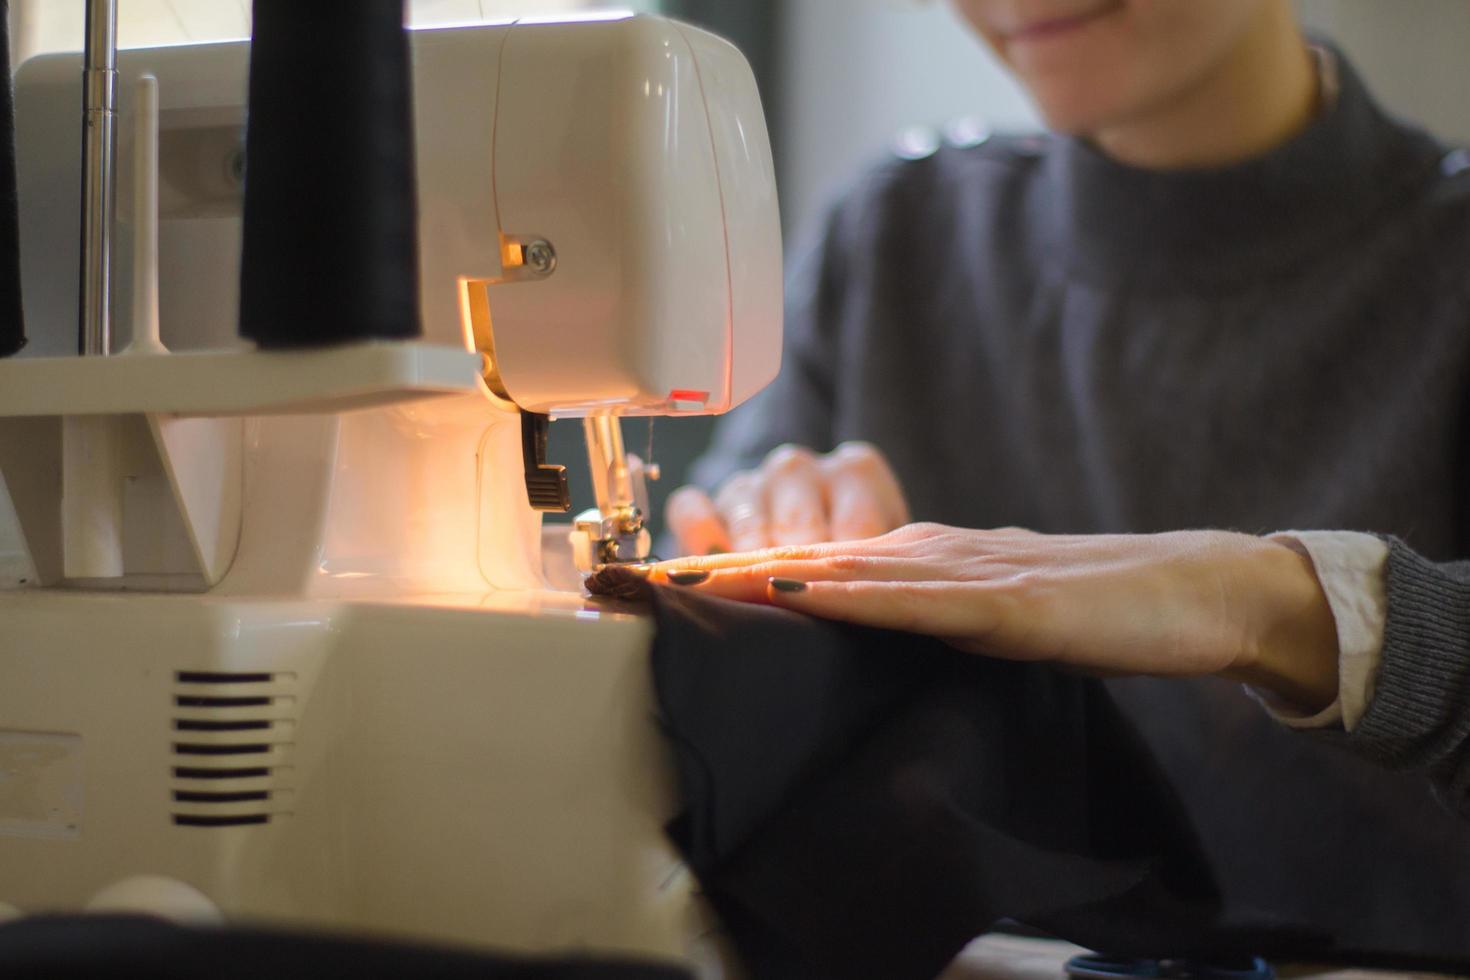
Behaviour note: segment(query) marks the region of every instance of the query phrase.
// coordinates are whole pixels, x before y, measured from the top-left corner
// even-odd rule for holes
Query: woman
[[[669,502],[669,522],[692,557],[657,568],[654,578],[833,618],[927,633],[985,655],[1068,664],[1105,674],[1216,675],[1246,681],[1280,721],[1319,730],[1380,765],[1429,773],[1454,807],[1470,814],[1470,565],[1466,422],[1470,416],[1470,179],[1464,156],[1383,115],[1338,53],[1307,45],[1285,0],[955,0],[960,11],[1030,91],[1055,135],[945,148],[921,160],[892,161],[869,174],[833,211],[820,244],[796,266],[789,297],[786,363],[773,388],[725,424],[697,480]],[[1372,860],[1374,841],[1414,834],[1447,859],[1446,881],[1466,879],[1464,840],[1407,801],[1405,785],[1255,727],[1258,706],[1218,686],[1140,681],[1113,686],[1193,801],[1211,847],[1237,870],[1242,893],[1267,876],[1325,915],[1359,900],[1258,843],[1257,834],[1297,836],[1287,847],[1313,870]],[[1239,814],[1275,807],[1275,816],[1243,832]],[[1240,768],[1231,778],[1200,763],[1224,755]],[[1340,817],[1348,806],[1367,813],[1366,830]]]

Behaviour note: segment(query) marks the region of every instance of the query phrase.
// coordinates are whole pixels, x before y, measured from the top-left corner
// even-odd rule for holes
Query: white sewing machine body
[[[238,168],[249,47],[236,43],[122,52],[118,61],[125,100],[142,72],[158,76],[158,320],[165,353],[135,323],[133,349],[110,357],[75,357],[78,58],[59,54],[30,61],[17,73],[17,134],[28,351],[0,364],[0,464],[25,553],[0,592],[0,910],[138,909],[531,950],[586,949],[694,959],[708,924],[662,828],[675,803],[647,675],[648,621],[546,586],[540,515],[527,504],[518,409],[561,415],[696,414],[727,411],[771,380],[780,359],[780,246],[769,148],[750,69],[732,47],[698,30],[655,17],[441,29],[412,34],[424,339],[272,353],[250,350],[235,337],[240,220]],[[119,267],[144,267],[123,237]],[[120,229],[138,220],[123,192]],[[120,159],[146,159],[123,138]]]

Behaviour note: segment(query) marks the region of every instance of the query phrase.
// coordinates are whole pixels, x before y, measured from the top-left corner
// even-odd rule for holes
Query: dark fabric
[[[1185,682],[1143,678],[1105,683],[1112,697],[1141,733],[1188,809],[1229,906],[1263,908],[1330,933],[1363,964],[1378,959],[1371,950],[1410,962],[1417,957],[1470,961],[1470,846],[1465,821],[1443,806],[1421,776],[1390,771],[1308,735],[1285,731],[1227,682]]]
[[[873,441],[891,460],[919,519],[970,527],[1017,525],[1055,533],[1146,532],[1214,526],[1261,533],[1287,528],[1351,529],[1397,535],[1403,542],[1391,564],[1386,669],[1361,735],[1342,740],[1377,763],[1436,767],[1451,791],[1450,775],[1470,708],[1457,681],[1428,701],[1410,677],[1466,677],[1470,624],[1458,613],[1470,537],[1470,157],[1382,114],[1345,61],[1338,105],[1285,147],[1238,168],[1167,175],[1120,166],[1079,141],[1053,136],[1002,138],[876,166],[836,206],[817,247],[798,253],[788,288],[786,360],[774,385],[722,421],[715,445],[695,475],[709,486],[785,441],[826,449],[849,438]],[[1111,693],[1151,746],[1192,815],[1227,899],[1276,908],[1358,942],[1427,955],[1470,956],[1470,823],[1441,805],[1422,776],[1396,774],[1275,724],[1235,685],[1145,680],[1108,682]]]
[[[1094,948],[1140,955],[1281,953],[1330,955],[1329,937],[1252,910],[1221,908],[1210,871],[1168,781],[1099,683],[1046,668],[969,657],[923,637],[835,625],[776,609],[746,606],[674,589],[651,590],[657,629],[652,661],[661,721],[673,744],[686,809],[670,830],[726,921],[755,976],[765,978],[875,977],[926,980],[939,972],[969,940],[1003,917],[1015,919]]]
[[[1193,820],[1174,793],[1173,781],[1117,706],[1105,684],[1042,667],[963,655],[932,639],[834,624],[767,607],[742,605],[630,577],[599,582],[621,598],[651,600],[657,628],[652,664],[662,726],[673,744],[684,809],[669,830],[728,926],[753,975],[764,980],[866,976],[897,980],[931,978],[973,937],[1000,919],[1011,919],[1092,948],[1135,957],[1191,956],[1216,961],[1257,954],[1274,958],[1470,973],[1470,954],[1325,928],[1271,889],[1258,890],[1259,906],[1218,891],[1210,855],[1200,850]],[[1375,855],[1359,854],[1363,902],[1379,899]],[[1256,801],[1230,799],[1223,788],[1214,812],[1229,814]],[[1356,895],[1338,897],[1358,909]]]
[[[502,957],[439,948],[334,937],[240,929],[198,929],[177,927],[154,919],[120,916],[29,917],[0,927],[0,975],[17,980],[690,980],[689,972],[671,967],[578,958],[561,960]]]
[[[0,357],[16,354],[26,343],[23,317],[19,249],[18,201],[15,144],[15,125],[13,87],[9,59],[9,0],[0,0],[0,87]]]
[[[352,3],[302,3],[297,0],[254,0],[250,66],[241,278],[240,333],[265,348],[310,346],[373,338],[405,338],[419,335],[417,229],[410,73],[402,0],[356,0]]]

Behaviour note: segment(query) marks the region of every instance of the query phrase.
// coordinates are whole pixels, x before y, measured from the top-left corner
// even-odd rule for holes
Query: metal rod
[[[110,280],[111,248],[115,216],[117,89],[116,48],[117,0],[86,0],[86,35],[83,66],[83,127],[79,350],[84,355],[105,355],[111,352],[111,299]]]
[[[634,505],[634,499],[623,441],[620,418],[604,414],[589,414],[583,418],[583,423],[595,501],[604,517],[610,517]]]

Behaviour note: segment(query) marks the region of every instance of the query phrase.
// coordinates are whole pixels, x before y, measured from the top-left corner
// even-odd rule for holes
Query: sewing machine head
[[[544,416],[586,417],[599,509],[577,521],[580,564],[639,559],[648,551],[638,500],[639,463],[624,459],[616,417],[707,414],[729,410],[768,383],[780,364],[780,235],[770,152],[753,75],[736,49],[708,33],[662,18],[611,14],[572,22],[532,21],[411,32],[423,341],[295,352],[252,352],[236,335],[248,45],[238,42],[122,52],[117,302],[119,342],[149,329],[128,321],[152,264],[127,241],[149,201],[126,191],[148,164],[132,120],[141,75],[157,76],[157,322],[166,353],[76,359],[78,166],[75,118],[80,68],[76,54],[34,58],[18,71],[16,89],[25,310],[33,339],[0,397],[0,417],[59,420],[57,430],[0,426],[0,460],[41,583],[347,595],[362,580],[413,593],[540,587],[538,518],[526,495],[543,507],[557,503],[556,469],[536,472]],[[52,513],[20,471],[49,459],[69,485],[102,487],[88,514]],[[82,478],[70,451],[93,437],[108,445],[115,471]],[[113,418],[113,429],[85,436],[77,418]],[[162,544],[137,529],[143,514],[171,534]],[[177,423],[195,423],[187,452]]]
[[[735,48],[700,30],[657,18],[625,17],[590,23],[522,23],[509,28],[417,31],[414,42],[425,325],[430,332],[465,325],[480,350],[491,353],[490,386],[526,411],[552,414],[691,414],[726,411],[766,384],[779,366],[780,249],[769,150],[753,76]],[[466,119],[466,99],[484,109]]]
[[[659,19],[612,15],[600,22],[519,24],[506,30],[495,65],[485,57],[489,33],[459,30],[424,31],[415,40],[424,321],[430,331],[457,324],[486,359],[485,381],[493,394],[529,413],[584,417],[597,508],[578,517],[573,535],[575,561],[585,572],[605,562],[642,560],[649,554],[643,460],[627,460],[614,416],[714,414],[736,406],[773,379],[779,364],[781,254],[774,182],[761,107],[750,67],[732,46],[698,29]],[[525,447],[528,492],[539,506],[559,510],[558,472],[542,471],[533,446]],[[485,112],[465,131],[463,93],[484,93]]]

